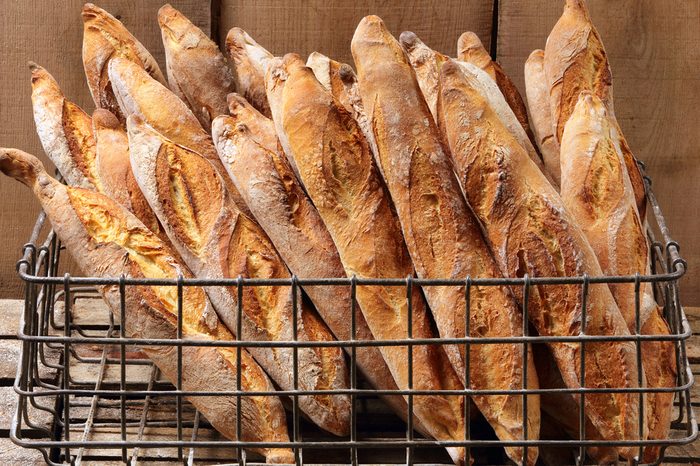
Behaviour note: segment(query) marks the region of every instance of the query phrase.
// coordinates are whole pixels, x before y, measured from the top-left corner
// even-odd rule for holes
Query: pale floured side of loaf
[[[614,134],[616,130],[602,101],[588,92],[582,92],[562,135],[562,198],[566,207],[578,222],[593,248],[606,275],[650,274],[649,247],[644,228],[638,214],[632,186],[627,175],[623,155]],[[631,333],[636,333],[637,312],[639,312],[640,332],[667,336],[670,332],[655,302],[651,283],[641,283],[639,309],[636,309],[635,283],[617,283],[609,286]],[[641,343],[642,359],[648,388],[674,387],[676,383],[676,362],[673,342],[654,341]],[[648,393],[646,413],[650,439],[668,438],[674,393]],[[650,447],[645,454],[652,463],[661,451],[656,447]]]
[[[97,108],[103,108],[108,110],[124,122],[126,117],[121,111],[114,94],[108,73],[108,65],[110,60],[115,57],[121,57],[132,61],[147,71],[150,76],[165,85],[166,81],[156,61],[143,45],[126,29],[122,23],[106,11],[91,3],[86,3],[82,10],[82,17],[84,25],[82,53],[82,57],[85,73],[90,91]]]
[[[350,112],[362,131],[369,144],[376,161],[377,147],[370,121],[365,112],[360,93],[356,75],[350,65],[333,60],[317,52],[313,52],[308,58],[306,65],[312,69],[317,79],[341,104],[344,108]]]
[[[370,15],[361,21],[352,40],[352,52],[357,67],[361,93],[367,113],[371,118],[388,189],[396,209],[405,241],[418,276],[424,278],[499,277],[500,273],[485,242],[477,221],[466,204],[439,135],[412,68],[399,44],[391,35],[378,17]],[[522,318],[509,290],[504,287],[485,287],[471,290],[470,335],[495,336],[510,336],[522,334]],[[472,375],[480,378],[471,382],[492,387],[521,387],[523,362],[521,345],[472,345],[470,362],[475,369]],[[460,311],[466,307],[464,287],[423,287],[442,338],[465,336],[465,315]],[[513,431],[497,429],[503,437],[517,437],[517,426],[522,426],[522,398],[505,396],[501,419],[511,418]],[[528,397],[527,423],[530,439],[539,436],[539,397]],[[455,347],[445,347],[459,377],[464,373],[464,353]],[[528,357],[528,387],[538,386],[531,353]],[[522,461],[523,448],[507,448],[508,455],[516,461]],[[534,464],[537,457],[537,448],[529,448],[526,463]],[[487,413],[489,400],[475,398],[475,402]]]
[[[91,121],[89,116],[75,104],[67,100],[55,79],[43,68],[33,63],[29,65],[31,70],[32,100],[34,119],[38,136],[45,152],[56,166],[61,174],[68,184],[89,189],[99,189],[99,182],[94,175],[94,160],[95,156],[94,141],[91,131]]]
[[[601,276],[602,272],[591,246],[565,207],[559,195],[500,121],[485,99],[474,89],[456,64],[447,62],[441,69],[440,127],[450,147],[455,167],[468,201],[484,228],[501,270],[512,278],[527,275],[535,277],[580,276]],[[540,335],[578,335],[581,330],[581,289],[574,285],[541,286],[531,289],[528,306],[530,320]],[[585,363],[587,386],[606,387],[637,387],[637,370],[633,342],[587,343]],[[628,393],[596,393],[585,396],[587,415],[605,438],[611,440],[636,439],[638,426],[637,395]],[[624,320],[608,288],[591,286],[588,291],[586,333],[596,335],[629,335]],[[579,388],[581,363],[578,344],[551,344],[550,346],[567,387]],[[626,447],[620,452],[626,457],[632,457],[636,449]],[[522,303],[523,287],[515,287],[514,292]]]
[[[613,100],[612,75],[606,52],[599,34],[592,23],[584,0],[566,0],[563,13],[548,37],[545,49],[544,67],[549,87],[550,101],[554,134],[560,143],[564,128],[578,100],[579,94],[584,91],[589,91],[600,99],[606,107],[616,129],[630,180],[635,194],[635,201],[643,222],[646,215],[646,197],[644,181],[640,170],[615,118]]]
[[[273,55],[263,47],[258,44],[247,32],[234,26],[228,33],[226,39],[226,48],[233,64],[237,85],[237,91],[243,95],[255,108],[268,118],[273,117],[267,99],[265,84],[265,74],[268,61],[272,59]]]
[[[544,50],[535,50],[530,55],[525,63],[524,72],[527,99],[535,137],[547,172],[551,176],[557,190],[561,182],[560,153],[560,146],[558,140],[553,133],[553,126],[549,95],[549,88],[544,69]]]
[[[132,213],[164,242],[170,244],[169,240],[143,195],[135,179],[131,168],[129,156],[129,148],[127,134],[115,115],[105,109],[96,109],[92,116],[93,133],[95,141],[95,162],[96,172],[103,188],[102,192],[120,204]]]
[[[186,267],[180,263],[171,250],[129,212],[118,204],[102,194],[79,188],[68,187],[49,177],[37,159],[14,149],[0,149],[0,171],[21,181],[31,187],[49,218],[54,229],[84,273],[90,276],[173,279],[181,275],[186,278],[193,277]],[[288,442],[285,413],[280,400],[272,396],[242,397],[240,408],[233,396],[185,397],[201,412],[214,427],[230,439],[236,440],[236,418],[239,408],[242,422],[242,440],[264,442]],[[155,286],[127,286],[125,290],[126,336],[134,338],[177,338],[177,287]],[[182,350],[182,389],[186,391],[229,391],[236,387],[237,350],[230,348],[201,347],[184,346]],[[183,335],[186,339],[231,341],[234,337],[219,320],[201,288],[185,287],[183,291]],[[273,391],[274,387],[266,375],[247,352],[243,349],[240,378],[243,391]],[[169,381],[177,383],[177,353],[174,347],[146,347],[142,349],[156,364]],[[97,287],[115,314],[119,316],[120,300],[119,287],[114,284]],[[255,450],[266,456],[268,462],[281,463],[294,462],[290,449],[266,448]]]
[[[498,62],[492,60],[490,55],[483,45],[478,36],[470,31],[462,34],[458,40],[457,55],[458,60],[473,64],[487,73],[494,80],[509,106],[514,113],[517,119],[530,139],[532,144],[536,146],[535,138],[532,132],[528,116],[527,108],[521,95],[514,83]]]
[[[180,254],[196,275],[201,278],[235,278],[239,276],[261,279],[291,278],[285,264],[260,226],[239,212],[231,200],[221,177],[205,158],[164,138],[138,118],[132,116],[127,119],[132,167],[144,194]],[[302,341],[333,341],[333,336],[312,308],[300,303],[295,312],[291,287],[251,287],[244,289],[242,305],[241,339],[257,341],[289,341],[294,339],[293,313],[298,312],[297,338]],[[334,347],[299,348],[299,389],[304,390],[346,389],[348,385],[348,372],[341,349]],[[348,395],[299,396],[300,409],[319,426],[338,435],[348,435],[350,408]],[[251,348],[250,352],[279,386],[286,390],[294,390],[293,350],[289,348]],[[206,289],[222,321],[231,329],[237,329],[237,288],[219,286]]]
[[[232,93],[229,97],[230,116],[217,117],[212,124],[213,138],[221,159],[245,200],[293,274],[307,278],[340,278],[346,276],[335,246],[321,218],[301,186],[279,144],[273,122],[259,112],[241,96]],[[338,339],[351,340],[351,323],[348,317],[351,301],[350,288],[342,286],[304,286],[305,291],[324,320]],[[391,390],[398,389],[377,346],[356,349],[357,366],[374,388]],[[358,305],[355,307],[356,339],[368,341],[374,339]],[[406,418],[407,404],[400,395],[383,397],[400,417]],[[413,424],[423,433],[427,432],[416,419]]]
[[[284,127],[293,151],[290,155],[294,158],[307,187],[308,192],[328,228],[340,255],[346,274],[363,278],[402,278],[413,274],[413,266],[402,236],[399,223],[374,163],[368,144],[354,118],[316,79],[311,69],[297,63],[288,69],[289,79],[283,94]],[[408,306],[405,289],[400,287],[365,287],[357,288],[357,300],[373,334],[379,339],[390,339],[408,335]],[[463,397],[430,395],[413,397],[413,409],[434,438],[441,440],[456,440],[464,438]],[[450,366],[445,354],[439,347],[417,346],[412,350],[414,388],[428,390],[453,389],[463,387],[453,370],[441,373],[441,368]],[[381,351],[399,387],[408,389],[407,347],[382,347]],[[418,338],[434,338],[425,304],[418,288],[414,288],[412,295],[412,336]],[[466,455],[462,448],[449,448],[452,457],[458,461]]]
[[[180,12],[167,3],[158,11],[158,20],[166,55],[166,68],[170,87],[190,108],[206,131],[210,131],[212,119],[227,112],[226,95],[235,90],[235,85],[233,73],[217,44]]]
[[[158,132],[175,143],[190,149],[206,158],[224,178],[226,186],[238,208],[249,216],[249,211],[219,160],[210,135],[204,130],[195,116],[185,103],[164,85],[150,77],[143,69],[129,60],[114,58],[109,62],[109,73],[113,89],[120,107],[126,116],[135,115],[141,118]]]

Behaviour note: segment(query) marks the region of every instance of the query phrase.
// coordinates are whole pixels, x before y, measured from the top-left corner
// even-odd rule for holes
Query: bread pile
[[[12,148],[0,151],[0,169],[33,189],[57,233],[86,275],[102,277],[199,278],[336,278],[340,277],[445,279],[622,275],[649,273],[649,250],[644,227],[646,200],[640,171],[614,115],[610,69],[603,46],[582,0],[567,0],[564,13],[548,38],[546,49],[533,52],[526,64],[527,105],[501,67],[491,59],[476,35],[468,32],[459,37],[457,59],[435,52],[409,31],[396,40],[377,16],[367,16],[358,26],[351,44],[356,69],[315,52],[305,61],[294,53],[276,58],[240,28],[228,32],[225,57],[216,44],[171,5],[162,6],[158,16],[167,58],[166,73],[116,18],[90,3],[83,6],[85,75],[96,107],[92,117],[69,100],[46,69],[31,63],[34,117],[40,140],[68,185],[51,178],[35,157]],[[290,286],[183,288],[183,335],[188,339],[322,342],[351,339],[350,312],[355,309],[357,340],[407,338],[420,338],[515,337],[529,328],[544,336],[670,334],[649,284],[641,284],[638,314],[633,284],[591,285],[585,297],[578,285],[538,285],[530,288],[495,286],[438,286],[412,287],[358,286],[355,305],[348,286],[307,286],[296,310]],[[524,388],[581,388],[584,367],[586,388],[673,387],[675,382],[675,357],[671,342],[641,343],[642,367],[637,367],[635,342],[587,342],[583,363],[580,343],[553,343],[534,352],[519,344],[413,345],[411,374],[406,347],[365,347],[356,349],[357,367],[374,388],[433,390],[435,394],[413,396],[413,426],[426,436],[445,442],[465,439],[464,397],[438,392],[468,388],[502,392],[471,398],[501,440],[539,439],[540,422],[553,423],[578,440],[579,398],[569,393],[533,395],[502,394]],[[260,391],[273,389],[315,391],[349,388],[349,366],[340,347],[299,348],[298,380],[293,379],[293,349],[256,347],[241,351],[241,374],[236,373],[238,351],[220,347],[183,347],[183,390],[235,390]],[[639,440],[640,415],[644,439],[665,439],[669,430],[673,394],[649,394],[640,412],[635,392],[595,393],[586,393],[586,439]],[[276,396],[243,396],[238,407],[234,396],[188,398],[227,438],[281,443],[289,440],[283,404]],[[176,287],[126,287],[126,335],[141,338],[176,338],[178,297]],[[321,393],[299,396],[300,411],[321,428],[340,437],[350,434],[350,396]],[[144,350],[172,382],[176,380],[177,352],[173,347],[151,347]],[[638,448],[589,447],[589,456],[601,463],[636,457]],[[538,448],[509,447],[506,454],[518,464],[537,462]],[[289,448],[259,448],[269,463],[294,462]],[[118,286],[101,286],[100,291],[115,313],[121,308]],[[386,396],[387,403],[404,419],[408,409],[404,396]],[[448,447],[456,465],[469,462],[463,447]],[[647,447],[643,461],[655,461],[659,448]],[[236,414],[240,411],[243,431],[236,432]]]

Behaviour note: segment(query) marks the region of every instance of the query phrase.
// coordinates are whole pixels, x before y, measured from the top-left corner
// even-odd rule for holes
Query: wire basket
[[[41,212],[16,268],[25,285],[25,306],[19,329],[22,351],[14,388],[19,397],[9,436],[17,445],[40,450],[48,464],[80,464],[98,456],[134,464],[151,459],[191,464],[258,464],[262,459],[246,453],[246,448],[271,446],[253,442],[230,441],[217,434],[183,396],[212,395],[205,392],[189,393],[181,390],[181,363],[176,386],[162,380],[157,367],[139,353],[139,345],[258,347],[293,347],[295,387],[298,369],[296,354],[298,349],[315,344],[295,341],[283,342],[207,342],[182,339],[152,340],[126,338],[119,318],[103,309],[100,319],[82,317],[78,311],[84,303],[102,303],[93,286],[108,284],[120,286],[122,301],[126,287],[148,284],[177,287],[179,297],[187,286],[246,286],[292,286],[295,309],[304,285],[351,287],[353,298],[358,285],[402,286],[409,292],[413,286],[461,286],[468,295],[473,286],[523,286],[526,297],[531,285],[580,285],[584,297],[590,284],[653,282],[657,302],[662,305],[672,333],[667,337],[638,335],[611,337],[582,334],[568,337],[529,336],[526,324],[523,336],[506,338],[411,339],[411,318],[408,322],[409,334],[396,340],[370,341],[351,340],[325,343],[346,348],[351,363],[350,389],[327,391],[351,395],[351,436],[342,439],[320,431],[299,414],[298,397],[310,393],[297,390],[270,392],[266,395],[283,395],[289,407],[290,442],[276,446],[293,448],[297,464],[451,464],[444,446],[465,446],[478,464],[508,464],[502,447],[515,446],[539,447],[541,451],[563,451],[572,464],[586,462],[585,449],[591,446],[633,446],[641,448],[651,444],[661,446],[661,461],[667,447],[692,443],[698,436],[698,426],[691,407],[690,392],[694,380],[686,353],[686,341],[692,333],[679,299],[679,280],[687,269],[676,242],[671,240],[666,223],[646,177],[651,213],[648,218],[653,270],[649,276],[485,279],[473,276],[464,280],[376,279],[306,279],[276,280],[247,279],[221,280],[181,279],[171,280],[75,277],[59,274],[62,245],[52,230],[41,244],[38,240],[46,217]],[[640,405],[645,392],[675,392],[673,425],[668,439],[659,440],[607,442],[590,440],[582,433],[578,439],[547,438],[499,441],[485,421],[473,418],[469,401],[465,403],[465,419],[472,419],[463,441],[440,442],[414,434],[411,415],[405,424],[378,399],[379,394],[399,394],[407,396],[409,411],[414,397],[435,392],[413,390],[410,382],[407,390],[373,390],[355,370],[355,349],[370,345],[395,346],[461,344],[469,351],[470,344],[520,343],[527,359],[527,346],[555,342],[578,342],[584,355],[586,341],[635,341],[639,363],[641,341],[673,340],[678,371],[675,388],[579,389],[535,389],[503,390],[456,390],[449,393],[458,396],[506,394],[523,395],[555,391],[578,394],[581,425],[585,418],[584,394],[594,392],[630,391],[639,395]],[[224,395],[241,398],[249,395],[236,386]],[[351,334],[355,335],[355,314],[349,309]],[[411,372],[412,353],[409,349],[406,364]],[[470,306],[467,298],[466,319],[468,329]],[[230,420],[240,427],[240,418]],[[183,322],[179,317],[178,336]],[[48,416],[51,422],[38,422]],[[527,317],[527,302],[522,309]]]

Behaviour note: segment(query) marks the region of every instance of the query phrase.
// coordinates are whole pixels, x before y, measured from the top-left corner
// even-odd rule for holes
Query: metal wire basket
[[[257,464],[260,459],[246,453],[245,448],[269,446],[261,443],[225,440],[181,397],[211,394],[181,391],[181,369],[175,387],[160,378],[158,369],[138,352],[138,345],[169,345],[181,348],[192,344],[230,347],[281,346],[297,349],[314,345],[296,341],[282,342],[203,342],[179,338],[172,340],[126,339],[120,320],[105,310],[102,321],[82,320],[74,311],[80,302],[100,302],[93,286],[100,284],[118,285],[123,295],[126,287],[146,284],[177,287],[180,297],[184,286],[266,286],[292,286],[295,306],[301,297],[301,285],[350,286],[353,296],[358,285],[402,286],[409,292],[413,286],[461,286],[468,295],[472,286],[523,286],[526,295],[532,285],[580,285],[584,297],[590,284],[653,282],[657,299],[671,328],[671,336],[649,336],[607,337],[582,334],[571,337],[529,336],[526,324],[523,337],[500,338],[413,339],[411,335],[411,322],[408,318],[409,335],[389,341],[361,341],[354,338],[329,344],[346,348],[351,360],[350,389],[327,392],[349,394],[352,400],[350,438],[333,437],[318,430],[301,418],[297,398],[310,392],[291,390],[266,394],[286,396],[291,402],[289,418],[290,442],[282,445],[294,449],[296,464],[335,463],[450,464],[444,446],[466,446],[478,464],[508,464],[502,452],[504,445],[566,450],[572,463],[585,463],[585,448],[596,445],[640,447],[660,445],[663,458],[667,446],[688,444],[698,438],[698,426],[689,402],[693,377],[686,353],[686,342],[692,333],[679,299],[679,280],[686,271],[686,262],[680,257],[678,244],[670,239],[669,232],[647,177],[652,268],[649,276],[486,279],[472,276],[463,280],[363,280],[354,278],[313,280],[261,280],[257,279],[211,280],[191,279],[163,280],[58,276],[62,246],[52,230],[41,244],[38,240],[46,217],[41,212],[16,269],[25,284],[25,305],[18,338],[23,341],[20,362],[14,388],[19,397],[9,436],[19,445],[40,450],[48,464],[79,464],[92,458],[97,450],[111,452],[115,460],[133,463],[155,458],[190,464]],[[402,346],[457,343],[469,347],[476,344],[519,343],[526,358],[527,346],[555,342],[579,342],[585,355],[585,342],[623,340],[634,341],[640,362],[640,343],[647,340],[673,340],[678,371],[677,385],[673,388],[601,389],[589,388],[549,390],[579,394],[580,422],[585,422],[584,395],[593,392],[630,391],[639,395],[640,407],[644,393],[670,391],[675,393],[675,417],[669,439],[659,440],[606,442],[589,440],[582,433],[578,439],[528,439],[506,442],[498,440],[484,421],[472,421],[463,441],[441,442],[414,435],[411,418],[404,424],[379,401],[378,394],[399,394],[407,396],[410,411],[413,397],[434,392],[413,390],[410,381],[408,390],[374,390],[354,371],[356,348],[372,345]],[[449,393],[460,396],[546,393],[546,389],[530,390],[524,386],[519,390],[460,390]],[[237,386],[222,395],[240,397],[251,396]],[[349,308],[351,335],[355,335],[354,313]],[[36,421],[39,416],[51,418],[50,425]],[[468,401],[464,413],[466,419],[472,418]],[[406,361],[410,373],[412,366],[411,350]],[[48,381],[43,375],[52,370],[55,377]],[[466,319],[468,329],[470,306],[467,298]],[[296,383],[297,368],[295,356],[293,370]],[[527,317],[527,303],[522,310]],[[179,317],[178,336],[182,324]]]

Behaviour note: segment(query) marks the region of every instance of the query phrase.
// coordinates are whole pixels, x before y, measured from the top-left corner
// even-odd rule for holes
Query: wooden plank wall
[[[654,187],[675,239],[681,244],[683,256],[692,264],[684,282],[683,293],[687,305],[700,305],[700,275],[694,264],[700,264],[700,183],[693,181],[700,177],[700,138],[694,137],[700,122],[700,82],[696,71],[700,65],[700,0],[589,0],[591,13],[608,49],[615,79],[616,110],[628,140],[639,158],[647,163]],[[316,50],[342,61],[351,62],[349,43],[359,18],[369,13],[381,15],[394,35],[408,29],[417,33],[429,46],[452,55],[459,34],[466,30],[475,30],[487,47],[495,46],[498,59],[523,91],[522,65],[532,49],[543,48],[548,33],[564,6],[562,0],[480,0],[400,1],[362,0],[354,2],[324,0],[220,0],[210,1],[180,0],[171,3],[222,42],[230,26],[241,26],[276,55],[294,51],[304,56]],[[31,114],[26,60],[34,60],[47,67],[57,78],[69,96],[89,110],[93,109],[82,75],[80,60],[81,23],[79,18],[80,0],[58,3],[38,0],[22,3],[2,0],[3,14],[0,18],[0,48],[3,62],[0,95],[0,144],[16,146],[40,153]],[[0,236],[4,244],[0,251],[0,297],[19,297],[19,283],[14,277],[14,264],[39,208],[27,191],[5,179],[0,179]],[[99,4],[118,16],[163,64],[163,53],[154,13],[164,0],[108,0]],[[498,3],[498,16],[494,18],[494,3]],[[491,45],[492,32],[498,39]]]

